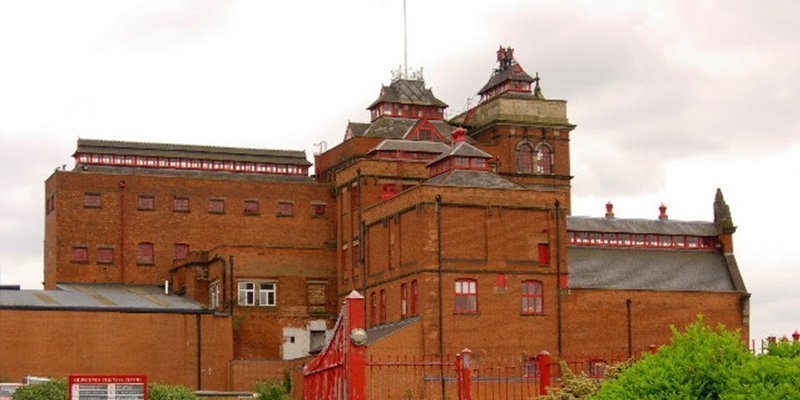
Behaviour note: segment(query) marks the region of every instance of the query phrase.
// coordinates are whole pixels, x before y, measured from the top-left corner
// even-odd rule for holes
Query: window
[[[315,203],[313,204],[312,205],[312,216],[315,217],[324,217],[325,214],[326,204]]]
[[[358,186],[354,185],[350,188],[351,194],[351,208],[354,209],[359,207],[359,193]]]
[[[152,196],[140,195],[138,197],[138,210],[154,210],[154,197]]]
[[[386,321],[386,294],[384,289],[380,289],[380,323],[385,323]]]
[[[377,310],[376,293],[372,292],[370,296],[370,325],[375,325],[377,320]]]
[[[604,377],[606,364],[608,364],[603,360],[598,360],[587,360],[585,363],[585,372],[588,377],[596,379],[600,379]]]
[[[309,282],[307,286],[308,296],[308,311],[312,313],[322,313],[326,312],[327,290],[327,282],[318,281],[316,282]]]
[[[143,243],[139,243],[137,247],[137,264],[149,265],[154,263],[153,260],[154,259],[153,254],[153,244],[145,242]]]
[[[545,243],[542,243],[538,244],[538,261],[539,265],[548,265],[549,263],[549,244]]]
[[[429,129],[419,129],[417,137],[418,140],[427,141],[431,141],[433,137],[433,132]]]
[[[552,151],[548,145],[543,143],[538,146],[537,151],[537,156],[536,173],[543,174],[548,174],[552,173]]]
[[[178,212],[189,212],[189,199],[187,198],[174,198],[173,201],[173,211]]]
[[[224,212],[224,199],[209,199],[208,204],[208,212],[210,213],[223,214]]]
[[[113,252],[113,248],[97,248],[97,264],[109,264],[113,263],[114,259]]]
[[[537,357],[529,357],[525,359],[523,367],[524,373],[524,377],[529,379],[538,380],[539,376],[539,365]]]
[[[214,309],[218,308],[221,304],[221,292],[220,283],[221,282],[217,281],[212,283],[209,287],[209,298],[210,308]]]
[[[382,184],[382,192],[381,199],[384,200],[388,199],[395,196],[397,193],[397,185],[393,183],[384,183],[386,184]]]
[[[238,304],[244,306],[251,306],[255,305],[255,284],[252,282],[239,282],[238,287]]]
[[[455,283],[455,313],[478,313],[477,292],[477,282],[473,279],[458,279]]]
[[[408,315],[408,291],[407,284],[403,283],[402,285],[401,283],[401,303],[400,301],[401,309],[401,318],[406,318]]]
[[[244,203],[244,214],[247,215],[259,215],[260,211],[259,210],[259,204],[258,200],[245,200]]]
[[[418,286],[417,280],[413,280],[411,283],[411,290],[410,313],[412,315],[416,315],[417,313]]]
[[[259,306],[276,306],[276,288],[274,282],[270,282],[268,283],[259,283]]]
[[[522,314],[540,314],[543,312],[542,301],[542,282],[535,280],[522,281],[521,293],[522,303]]]
[[[278,205],[278,216],[293,216],[293,208],[294,204],[290,202],[279,202]]]
[[[98,193],[85,193],[84,198],[84,208],[101,208],[101,195]]]
[[[84,262],[82,263],[88,262],[88,248],[83,246],[73,246],[71,250],[71,261],[74,262]]]
[[[468,167],[469,165],[469,158],[467,157],[455,157],[455,165],[461,167]]]
[[[531,146],[527,143],[523,143],[517,146],[517,172],[524,173],[530,173],[532,169],[533,159],[533,150]]]
[[[190,248],[191,247],[187,244],[175,244],[174,247],[174,254],[175,252],[174,258],[177,259],[182,259],[186,257],[189,252]]]

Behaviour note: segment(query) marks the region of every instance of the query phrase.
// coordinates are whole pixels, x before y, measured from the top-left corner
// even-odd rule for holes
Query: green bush
[[[641,399],[659,400],[676,399],[765,400],[780,399],[800,399],[800,344],[785,342],[773,345],[767,354],[756,356],[747,351],[736,332],[726,331],[722,325],[713,330],[705,326],[700,316],[696,323],[687,326],[684,335],[673,329],[673,336],[671,345],[661,347],[656,355],[648,355],[620,373],[617,378],[603,383],[597,395],[591,398],[596,400]]]
[[[192,390],[184,386],[178,385],[168,385],[156,383],[148,383],[148,400],[196,400],[197,397]]]
[[[271,381],[262,381],[255,384],[255,391],[259,400],[292,400],[285,386],[279,383]]]
[[[13,400],[68,400],[68,386],[66,380],[60,379],[51,381],[33,384],[22,387],[16,390],[12,397]]]

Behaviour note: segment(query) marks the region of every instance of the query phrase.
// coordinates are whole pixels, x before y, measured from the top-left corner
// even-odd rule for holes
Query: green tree
[[[255,388],[258,400],[292,400],[285,386],[281,383],[270,381],[262,381],[256,383]]]
[[[780,343],[774,346],[768,354],[756,356],[747,351],[737,332],[729,332],[721,325],[714,329],[707,327],[700,316],[696,322],[686,327],[685,333],[681,334],[673,326],[673,336],[671,344],[661,347],[656,355],[648,355],[625,370],[614,379],[603,383],[598,393],[591,398],[595,400],[642,399],[656,400],[687,399],[757,400],[762,399],[800,399],[800,345],[795,343]]]
[[[13,400],[67,400],[68,396],[68,386],[66,381],[62,379],[58,379],[52,381],[33,384],[22,387],[16,390],[12,397]]]

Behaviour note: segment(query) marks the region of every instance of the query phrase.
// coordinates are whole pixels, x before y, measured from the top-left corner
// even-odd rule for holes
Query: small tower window
[[[524,173],[529,173],[532,171],[533,157],[533,150],[531,146],[526,143],[521,143],[517,148],[517,172]]]
[[[547,144],[541,143],[537,148],[537,156],[536,173],[543,174],[548,174],[552,173],[552,151]]]

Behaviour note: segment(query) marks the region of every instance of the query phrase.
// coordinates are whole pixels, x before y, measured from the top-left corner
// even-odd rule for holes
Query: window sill
[[[74,260],[70,260],[70,263],[75,264],[89,264],[88,260],[84,261]]]
[[[173,212],[178,213],[188,213],[191,211],[187,210],[172,210]]]
[[[99,265],[103,265],[106,266],[113,265],[114,263],[113,261],[109,262],[99,262],[98,260],[97,264]]]
[[[276,214],[276,217],[283,218],[291,218],[295,216],[292,214]]]
[[[212,214],[223,215],[226,213],[223,211],[208,211],[208,214]]]
[[[92,206],[84,205],[84,208],[91,209],[100,209],[103,207],[101,206]]]
[[[312,215],[312,218],[323,219],[325,218],[325,215]]]
[[[520,316],[529,317],[543,317],[548,316],[544,313],[520,313]]]
[[[147,263],[137,262],[137,265],[140,266],[151,267],[155,266],[155,264],[151,262],[149,263]]]
[[[137,211],[155,211],[155,209],[153,208],[137,208]]]
[[[480,316],[480,312],[453,312],[453,315],[460,316]]]
[[[261,214],[257,212],[246,212],[242,215],[247,216],[260,216]]]

